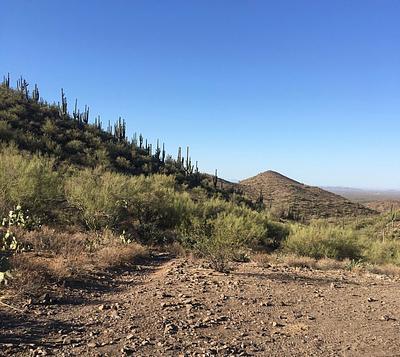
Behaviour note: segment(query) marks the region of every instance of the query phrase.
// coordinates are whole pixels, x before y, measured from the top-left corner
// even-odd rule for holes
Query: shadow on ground
[[[318,285],[328,285],[332,284],[345,285],[359,285],[358,283],[353,281],[347,280],[343,280],[339,278],[324,277],[312,276],[306,276],[300,273],[292,272],[289,273],[277,272],[255,273],[237,272],[231,272],[232,275],[257,278],[259,279],[272,280],[281,282],[285,283],[296,282],[304,282],[309,284]]]
[[[49,334],[57,332],[61,330],[67,332],[79,329],[81,326],[77,324],[62,322],[58,320],[47,321],[43,321],[39,318],[35,319],[23,313],[9,313],[4,311],[0,311],[0,344],[11,344],[15,345],[22,344],[26,345],[33,344],[36,346],[45,346],[50,344],[48,340],[42,343],[43,340],[48,338]],[[51,342],[53,348],[56,342]]]

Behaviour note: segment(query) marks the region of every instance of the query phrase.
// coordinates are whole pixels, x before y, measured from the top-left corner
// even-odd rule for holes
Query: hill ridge
[[[374,214],[374,211],[360,204],[351,201],[337,194],[324,190],[320,187],[307,185],[290,178],[276,171],[268,170],[249,178],[240,181],[239,184],[245,194],[254,200],[260,199],[260,192],[267,209],[272,211],[285,218],[306,219],[351,216]]]

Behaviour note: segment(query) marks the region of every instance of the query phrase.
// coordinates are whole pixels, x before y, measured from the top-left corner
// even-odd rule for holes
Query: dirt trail
[[[97,284],[92,283],[69,291],[75,293],[75,299],[51,303],[51,297],[45,296],[42,304],[30,304],[22,314],[3,307],[0,312],[0,354],[6,356],[38,356],[42,355],[73,356],[257,356],[400,356],[400,282],[383,276],[337,271],[326,272],[284,267],[259,267],[255,263],[239,264],[231,274],[221,274],[201,266],[201,262],[182,259],[168,260],[166,256],[159,256],[153,265],[142,266],[140,270],[104,276]]]

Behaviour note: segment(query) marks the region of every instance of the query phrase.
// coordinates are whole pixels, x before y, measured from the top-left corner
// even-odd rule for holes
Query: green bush
[[[362,256],[362,249],[356,233],[350,229],[340,228],[335,226],[322,224],[311,224],[307,226],[297,225],[292,227],[290,235],[285,241],[283,245],[284,252],[293,253],[302,256],[307,256],[318,259],[323,258],[331,258],[341,260],[346,258],[353,259],[360,259]]]
[[[175,189],[174,177],[161,175],[143,176],[128,176],[118,173],[114,173],[98,168],[78,171],[66,180],[65,191],[68,202],[80,212],[81,219],[89,229],[115,228],[119,230],[134,228],[144,241],[150,241],[152,236],[156,242],[164,236],[164,231],[176,229],[189,216],[192,209],[192,201],[188,193],[180,192]]]
[[[376,240],[365,245],[364,255],[369,262],[375,264],[392,264],[400,266],[400,241],[396,240],[385,240],[387,241]]]
[[[209,260],[213,268],[219,271],[224,271],[228,269],[229,261],[236,260],[242,260],[246,255],[249,248],[259,246],[267,237],[267,229],[268,221],[262,215],[257,212],[244,208],[230,212],[231,206],[217,200],[210,203],[205,203],[205,207],[197,207],[197,214],[199,211],[204,214],[193,217],[189,225],[185,227],[182,231],[183,242],[195,249],[204,257]],[[215,210],[218,206],[220,212],[215,215]],[[210,212],[210,204],[213,209]],[[203,215],[208,213],[209,217]],[[226,209],[225,213],[222,208]]]
[[[124,218],[126,217],[126,210],[127,204],[125,199],[127,195],[129,178],[123,175],[106,171],[100,168],[95,169],[87,169],[78,171],[66,180],[65,185],[65,193],[68,203],[78,210],[80,219],[84,222],[89,229],[99,229],[109,227],[113,227]]]
[[[14,147],[2,147],[0,150],[0,215],[4,216],[16,206],[21,205],[36,216],[51,217],[63,198],[62,179],[58,173],[54,170],[54,160],[38,155],[23,154]]]

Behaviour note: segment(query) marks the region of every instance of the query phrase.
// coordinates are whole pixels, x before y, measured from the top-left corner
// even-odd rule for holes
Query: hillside
[[[308,186],[291,179],[274,171],[267,171],[250,178],[240,181],[240,185],[243,191],[254,200],[258,200],[261,192],[263,201],[267,209],[271,210],[286,218],[303,219],[350,216],[374,214],[374,211],[360,204],[352,202],[343,197],[316,187]]]
[[[84,109],[79,109],[77,100],[74,100],[72,106],[65,93],[61,89],[60,102],[51,104],[42,98],[37,85],[31,86],[23,77],[18,80],[15,89],[11,84],[8,75],[0,85],[0,144],[14,144],[18,149],[34,153],[39,153],[54,158],[58,167],[68,169],[72,166],[77,167],[92,167],[100,166],[111,171],[133,175],[166,174],[175,176],[178,183],[184,183],[191,187],[202,186],[214,192],[212,185],[201,183],[207,177],[199,173],[197,163],[192,162],[188,146],[185,150],[179,149],[177,155],[173,157],[166,152],[165,145],[158,140],[154,146],[141,134],[135,133],[132,138],[128,138],[126,123],[121,117],[112,122],[108,120],[105,129],[100,116],[90,117],[89,107],[85,104]]]
[[[390,212],[394,210],[400,210],[400,200],[375,200],[373,201],[363,202],[363,206],[364,205],[369,208],[375,210],[379,212]]]

